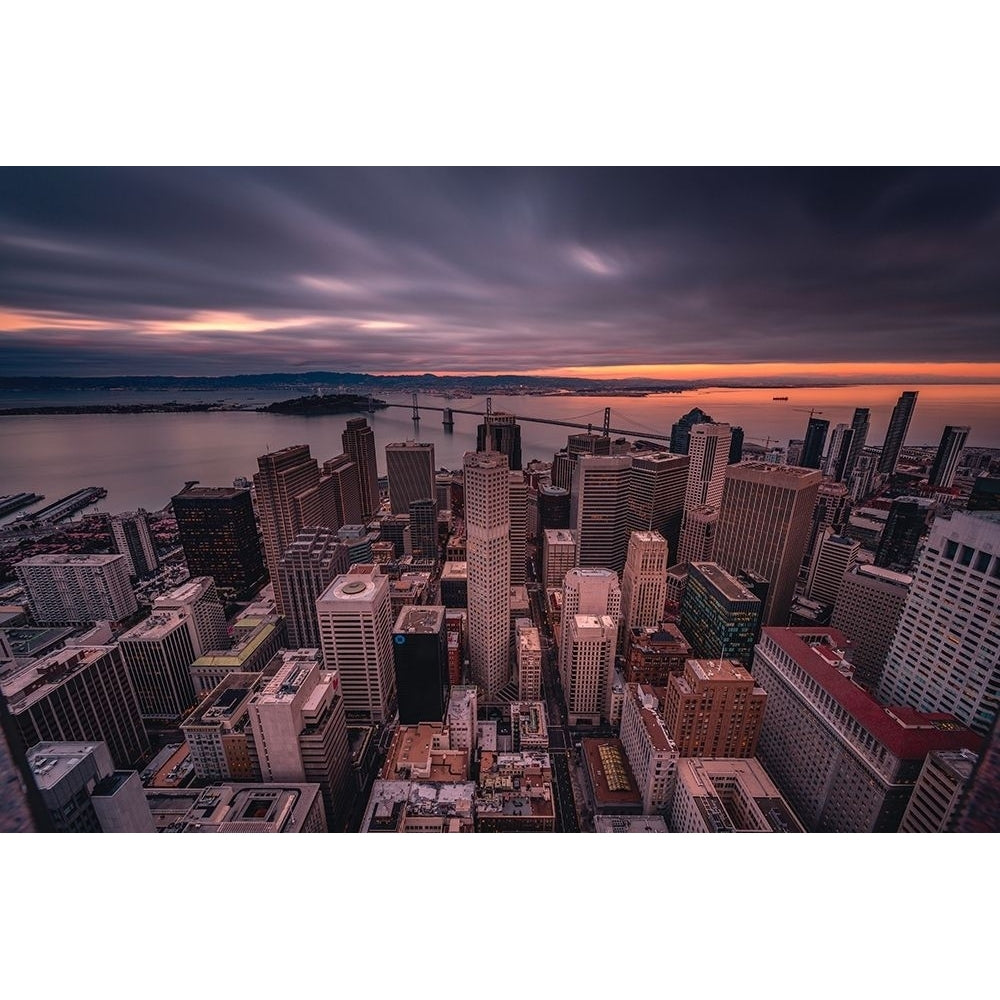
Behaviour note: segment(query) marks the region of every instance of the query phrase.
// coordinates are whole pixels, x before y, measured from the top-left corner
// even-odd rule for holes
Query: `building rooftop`
[[[856,565],[854,571],[857,575],[861,575],[905,587],[911,586],[913,582],[913,577],[909,575],[892,571],[881,567],[867,564]]]
[[[450,561],[444,563],[441,575],[441,581],[450,580],[460,580],[467,581],[468,577],[468,563],[463,561]]]
[[[365,815],[361,825],[361,832],[396,832],[409,816],[464,820],[466,825],[471,826],[473,815],[473,804],[475,797],[475,784],[471,782],[443,783],[428,781],[384,780],[378,779],[374,783]]]
[[[59,628],[31,627],[6,628],[4,631],[15,659],[29,658],[34,657],[45,651],[62,644],[78,630],[68,627]]]
[[[843,650],[850,645],[841,631],[824,626],[820,629],[804,629],[767,627],[762,630],[761,643],[770,640],[812,678],[849,714],[900,760],[921,760],[932,750],[951,750],[970,749],[978,753],[982,746],[982,739],[964,726],[952,715],[944,713],[927,713],[901,706],[884,707],[842,672]]]
[[[445,616],[445,610],[443,606],[418,606],[406,605],[401,609],[394,629],[395,633],[436,635],[444,628]]]
[[[276,625],[273,621],[262,620],[257,623],[252,620],[242,619],[236,624],[249,630],[249,634],[229,650],[209,651],[194,661],[191,669],[209,667],[235,669],[240,667],[275,633]]]
[[[151,615],[120,636],[120,641],[131,641],[135,640],[150,641],[158,641],[164,638],[185,622],[185,617],[174,611],[154,611]]]
[[[205,833],[299,833],[321,792],[318,784],[262,784],[217,785],[198,790],[193,789],[172,793],[147,790],[146,795],[157,829],[162,832]]]
[[[665,821],[661,816],[596,816],[594,819],[595,833],[668,833],[669,830]]]
[[[36,784],[41,791],[48,791],[57,785],[82,762],[94,754],[101,743],[96,741],[78,742],[46,741],[36,744],[27,751],[27,759],[35,779]]]
[[[73,647],[56,651],[0,677],[0,688],[13,712],[19,713],[37,702],[53,691],[68,678],[117,650],[115,646]]]
[[[753,601],[759,603],[759,599],[745,586],[715,562],[693,562],[688,565],[698,571],[708,582],[722,593],[725,598],[731,601]]]
[[[577,542],[577,532],[571,529],[561,528],[548,528],[544,530],[545,542],[550,545],[575,545]]]
[[[194,768],[189,758],[190,748],[188,744],[184,743],[168,746],[153,759],[142,772],[141,779],[146,787],[165,789],[176,789],[190,783],[194,777]]]
[[[221,683],[207,695],[183,721],[182,728],[201,726],[209,727],[213,729],[226,726],[241,714],[241,710],[253,692],[262,675],[255,672],[238,672],[227,675]]]
[[[613,739],[586,738],[581,741],[584,760],[595,797],[595,805],[598,810],[612,808],[632,808],[640,812],[642,808],[642,798],[620,740]]]
[[[172,499],[180,498],[185,499],[210,500],[225,500],[234,498],[242,494],[248,494],[249,490],[245,488],[229,487],[216,487],[188,486],[175,495]]]
[[[20,561],[17,566],[40,566],[73,565],[100,567],[125,560],[125,556],[121,554],[52,553],[32,556]]]
[[[469,779],[469,755],[467,750],[451,750],[448,729],[442,723],[422,723],[415,725],[400,725],[393,737],[381,775],[385,780],[421,780],[439,782],[463,782]]]
[[[752,682],[753,678],[738,662],[730,659],[699,659],[691,658],[686,661],[686,665],[697,679],[707,681],[729,681]]]

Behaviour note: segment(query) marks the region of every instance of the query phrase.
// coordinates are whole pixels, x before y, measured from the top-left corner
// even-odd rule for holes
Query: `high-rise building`
[[[117,514],[111,517],[111,531],[116,551],[125,556],[130,575],[134,577],[143,577],[151,575],[159,568],[159,562],[149,529],[147,512],[141,508],[134,512]]]
[[[844,528],[850,515],[850,498],[848,489],[844,483],[825,481],[820,482],[812,515],[807,546],[803,565],[810,565],[820,536],[825,528],[832,528],[837,534]]]
[[[527,569],[526,565],[527,555],[528,513],[527,507],[528,489],[524,473],[520,471],[510,471],[509,476],[510,555],[511,577],[511,586],[523,586],[527,579]]]
[[[194,656],[198,657],[210,651],[227,649],[230,643],[225,614],[213,576],[203,576],[193,578],[153,600],[153,612],[175,612],[184,616],[189,620]]]
[[[744,667],[731,659],[688,659],[682,674],[671,675],[666,686],[663,713],[665,727],[680,755],[686,757],[733,757],[742,758],[755,756],[767,698],[766,693]]]
[[[14,566],[19,581],[25,589],[34,621],[39,625],[109,620],[118,623],[134,614],[138,607],[130,581],[125,555],[79,554],[38,554],[21,561]]]
[[[336,510],[336,527],[354,524],[362,524],[365,520],[361,502],[361,489],[358,466],[345,452],[323,462],[323,475],[329,477],[332,483],[333,498]]]
[[[316,602],[320,595],[336,577],[347,572],[349,568],[348,548],[339,539],[335,530],[328,527],[311,527],[300,530],[282,556],[277,568],[286,609],[285,614],[291,648],[317,648],[321,645],[316,610]]]
[[[187,565],[192,577],[211,576],[218,588],[228,596],[241,599],[253,593],[265,580],[266,574],[260,539],[256,523],[250,490],[227,487],[201,487],[190,484],[172,498],[171,503]]]
[[[622,630],[627,630],[655,625],[662,621],[666,600],[666,576],[668,560],[667,542],[658,531],[634,531],[630,535],[626,560],[621,583]]]
[[[714,557],[715,536],[717,532],[720,510],[718,506],[703,505],[685,511],[679,541],[678,565],[694,562],[710,562]]]
[[[658,530],[667,540],[671,565],[678,561],[680,529],[690,460],[686,454],[682,455],[662,451],[633,455],[629,486],[628,530]]]
[[[320,786],[329,830],[336,832],[344,829],[353,796],[350,767],[351,758],[344,703],[337,672],[325,669],[318,649],[301,649],[280,653],[281,661],[268,683],[252,697],[249,708],[251,727],[264,782],[314,782]]]
[[[392,658],[392,628],[389,580],[380,573],[376,565],[353,565],[347,574],[337,577],[320,596],[316,605],[323,655],[327,670],[338,670],[346,710],[349,716],[372,722],[388,722],[392,717],[396,701],[395,679]]]
[[[415,561],[430,561],[436,563],[440,559],[436,500],[429,498],[413,501],[409,508],[409,523],[410,553]]]
[[[960,456],[971,429],[969,426],[956,426],[948,425],[944,429],[940,443],[934,460],[929,472],[928,481],[930,486],[945,487],[950,487],[953,483]]]
[[[514,414],[495,411],[487,414],[483,423],[478,425],[476,451],[481,452],[493,451],[507,456],[508,468],[513,471],[522,470],[521,441],[521,429]]]
[[[445,618],[445,608],[441,606],[418,606],[406,605],[400,611],[393,633],[393,654],[400,724],[413,725],[423,722],[441,722],[444,718],[449,686]]]
[[[887,475],[894,473],[906,436],[918,394],[916,391],[906,391],[901,394],[892,413],[879,460],[877,469],[880,474]]]
[[[862,501],[871,493],[872,485],[876,470],[876,459],[873,454],[862,452],[856,457],[853,468],[848,477],[847,482],[851,499],[856,502]]]
[[[762,620],[766,623],[784,624],[791,606],[796,581],[808,538],[810,522],[821,477],[817,470],[748,462],[728,467],[716,538],[715,561],[732,574],[747,568],[770,582]]]
[[[549,528],[570,528],[570,490],[551,485],[541,484],[538,489],[537,504],[538,502],[539,532]]]
[[[846,465],[841,478],[848,479],[855,469],[858,459],[866,445],[870,421],[870,410],[866,408],[856,408],[852,418],[851,429],[853,433],[851,438]]]
[[[478,689],[476,685],[454,685],[450,691],[446,721],[450,736],[450,741],[452,749],[463,749],[471,752],[476,749],[478,706]]]
[[[287,633],[284,617],[274,614],[246,614],[233,624],[233,642],[221,650],[208,650],[191,664],[191,674],[196,693],[200,698],[209,693],[231,674],[240,673],[261,672],[278,650],[287,647]]]
[[[565,696],[569,724],[573,726],[587,726],[598,725],[602,718],[610,719],[610,700],[618,626],[618,620],[608,615],[573,614],[564,617],[561,665],[563,669],[562,683]]]
[[[542,648],[540,630],[534,627],[526,626],[517,628],[515,633],[518,693],[519,698],[525,701],[535,701],[541,698],[542,664]]]
[[[785,464],[789,466],[800,467],[805,443],[803,439],[790,439],[786,453]]]
[[[620,573],[624,567],[629,533],[628,524],[629,491],[632,460],[631,456],[598,456],[580,455],[574,468],[571,501],[571,522],[579,537],[579,560],[581,566],[606,566]]]
[[[54,652],[0,678],[0,689],[24,745],[29,748],[42,741],[102,741],[106,743],[116,767],[127,769],[139,766],[149,749],[148,738],[141,719],[135,692],[119,648],[115,646],[69,647]]]
[[[824,469],[825,474],[837,482],[842,482],[845,477],[852,446],[854,430],[846,424],[841,423],[836,425],[832,435]]]
[[[362,523],[366,523],[379,510],[380,502],[374,431],[369,427],[364,417],[350,418],[342,435],[344,453],[355,463],[358,473],[362,514]]]
[[[333,495],[333,480],[321,475],[318,463],[311,455],[308,445],[294,445],[258,457],[259,472],[254,475],[255,492],[267,565],[273,587],[278,612],[288,617],[288,605],[280,573],[280,561],[300,530],[306,527],[337,527],[336,506]]]
[[[959,803],[951,828],[957,832],[1000,832],[1000,715],[998,715]]]
[[[879,698],[888,703],[903,704],[926,711],[949,712],[979,734],[987,734],[996,716],[1000,694],[1000,514],[957,512],[949,519],[937,518],[920,559],[889,653],[879,688]]]
[[[825,444],[830,422],[820,418],[810,417],[799,463],[803,468],[820,469]]]
[[[673,424],[671,429],[670,452],[676,455],[687,455],[688,451],[691,431],[694,426],[703,423],[713,423],[712,418],[699,408],[695,407]]]
[[[408,514],[411,502],[428,499],[436,500],[434,444],[409,441],[388,444],[385,449],[387,473],[389,481],[390,510],[394,514]]]
[[[734,659],[749,668],[761,621],[764,602],[737,578],[715,563],[689,563],[687,584],[681,604],[680,626],[685,638],[691,643],[694,656],[705,659]]]
[[[569,529],[546,529],[543,534],[542,565],[542,579],[546,587],[561,587],[567,572],[578,565],[578,542],[576,532]]]
[[[114,772],[114,765],[106,744],[100,741],[47,741],[34,744],[26,754],[38,789],[56,832],[79,833],[101,833],[101,826],[91,801],[90,792],[102,779]]]
[[[469,629],[469,651],[472,676],[487,700],[494,698],[510,679],[510,655],[511,637],[509,625],[510,609],[510,496],[509,473],[506,456],[496,452],[466,452],[464,459],[464,479],[467,546]]]
[[[620,740],[642,798],[644,814],[659,813],[669,805],[673,796],[678,753],[665,728],[662,713],[663,689],[628,683],[623,699],[620,732]]]
[[[984,474],[977,477],[973,484],[973,488],[968,501],[967,507],[968,511],[1000,511],[1000,478],[988,476]]]
[[[767,705],[759,743],[759,758],[808,830],[823,832],[896,832],[924,760],[932,750],[978,749],[980,740],[951,715],[922,713],[903,707],[885,707],[852,682],[850,666],[844,655],[847,638],[832,629],[765,628],[754,655],[753,676],[767,693]]]
[[[978,758],[976,754],[969,750],[952,751],[933,751],[927,755],[899,828],[900,833],[937,833],[948,832],[963,792],[970,779]]]
[[[630,630],[627,636],[626,669],[625,678],[628,683],[637,683],[646,686],[663,687],[672,673],[682,673],[686,660],[691,656],[692,648],[675,623],[661,622],[656,625]]]
[[[744,439],[744,431],[742,427],[732,425],[728,464],[737,464],[742,460]]]
[[[596,567],[578,567],[570,570],[564,577],[563,598],[562,608],[564,619],[575,614],[609,615],[620,622],[622,610],[622,595],[618,575],[610,569]]]
[[[143,721],[148,726],[174,726],[198,703],[189,667],[196,661],[190,620],[184,615],[169,611],[154,611],[151,615],[120,637],[119,645],[134,687]]]
[[[860,546],[858,541],[835,533],[832,528],[825,528],[817,544],[817,549],[811,564],[806,591],[808,599],[835,606],[846,573],[856,561]]]
[[[929,530],[937,506],[932,499],[917,497],[900,497],[892,501],[885,527],[881,536],[875,558],[875,565],[905,574],[910,572],[916,560],[921,541]]]
[[[728,424],[702,423],[692,427],[689,436],[689,462],[684,501],[684,511],[705,505],[718,506],[721,502],[732,430]]]

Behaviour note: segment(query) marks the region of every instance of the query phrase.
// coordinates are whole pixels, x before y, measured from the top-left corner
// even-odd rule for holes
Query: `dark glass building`
[[[737,464],[742,460],[744,437],[744,429],[739,426],[730,426],[731,434],[728,464]]]
[[[908,574],[915,561],[920,541],[929,529],[935,508],[934,500],[916,497],[900,497],[892,502],[886,525],[883,531],[876,554],[875,565],[901,573]]]
[[[428,498],[411,502],[409,506],[409,520],[411,551],[414,560],[430,560],[437,562],[440,555],[438,539],[437,505],[436,500]]]
[[[801,467],[816,469],[820,468],[827,435],[829,428],[829,420],[812,417],[809,420],[799,463]]]
[[[691,428],[697,423],[710,423],[714,422],[712,417],[697,407],[691,410],[671,426],[670,453],[688,455]]]
[[[717,564],[709,562],[689,563],[687,583],[680,607],[680,629],[692,646],[692,657],[707,659],[735,659],[747,667],[751,664],[754,646],[760,626],[764,602],[742,583]]]
[[[399,721],[401,725],[412,725],[422,722],[441,722],[444,717],[448,687],[448,667],[445,610],[443,606],[419,606],[406,605],[401,610],[393,632],[393,652],[398,701]]]
[[[507,456],[509,468],[515,470],[522,470],[521,443],[521,429],[512,413],[491,412],[483,424],[478,425],[476,452],[493,451],[499,452]]]
[[[172,498],[172,506],[187,564],[192,577],[212,576],[219,590],[237,598],[251,594],[264,582],[266,575],[262,551],[249,490],[229,487],[201,487],[190,485]]]
[[[846,463],[842,478],[846,480],[854,470],[858,459],[866,444],[870,421],[870,408],[856,408],[851,423],[852,436]]]
[[[907,391],[902,393],[892,413],[879,460],[877,471],[882,474],[891,475],[895,470],[901,450],[904,444],[918,393],[914,391]]]

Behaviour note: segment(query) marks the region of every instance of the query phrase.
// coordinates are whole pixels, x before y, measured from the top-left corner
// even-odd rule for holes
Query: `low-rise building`
[[[449,729],[441,723],[421,723],[416,725],[400,725],[394,734],[380,778],[387,781],[428,781],[440,783],[469,781],[470,749],[454,748],[451,743]]]
[[[588,789],[596,814],[639,815],[643,813],[643,797],[628,762],[627,755],[620,739],[587,738],[582,740],[582,756]]]
[[[630,629],[627,635],[626,671],[625,678],[627,682],[659,687],[664,686],[671,675],[683,673],[685,661],[692,655],[692,647],[678,626],[673,623],[663,622],[656,626]]]
[[[648,814],[658,813],[668,807],[672,799],[678,752],[665,727],[662,712],[665,693],[664,688],[651,688],[629,683],[626,688],[621,717],[620,739],[642,799],[643,813]]]
[[[547,750],[549,745],[548,730],[545,704],[540,701],[522,701],[512,703],[510,707],[513,750],[517,752],[524,750]]]
[[[309,783],[260,783],[235,785],[216,785],[201,789],[147,789],[145,794],[158,832],[185,833],[318,833],[327,831],[320,785]]]
[[[477,832],[553,832],[555,828],[555,808],[552,789],[552,775],[549,754],[538,751],[523,751],[517,754],[482,752],[475,805],[475,826]]]
[[[393,780],[380,780],[375,781],[360,829],[361,833],[471,833],[474,829],[474,806],[476,787],[475,782],[445,782]]]

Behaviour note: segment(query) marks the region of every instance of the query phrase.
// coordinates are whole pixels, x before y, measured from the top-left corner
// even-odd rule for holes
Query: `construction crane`
[[[808,409],[796,407],[792,409],[798,412],[808,412],[810,416],[810,419],[812,419],[813,415],[818,413],[821,414],[825,412],[814,408]]]
[[[776,444],[782,439],[777,438],[773,438],[769,436],[765,437],[759,437],[747,436],[747,440],[762,442],[764,442],[765,451],[769,449],[772,442]]]

